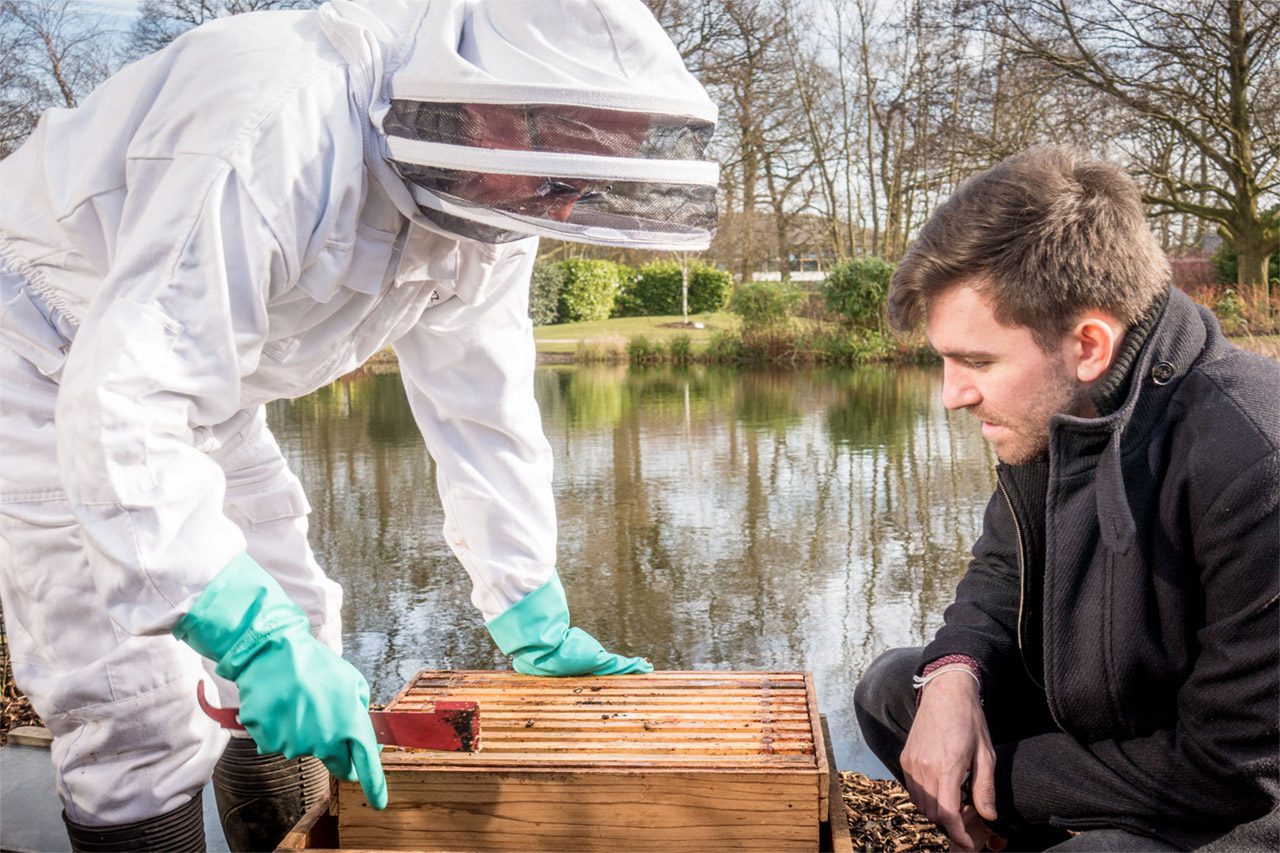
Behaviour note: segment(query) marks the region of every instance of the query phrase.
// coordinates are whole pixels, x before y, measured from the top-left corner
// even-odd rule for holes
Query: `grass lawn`
[[[1280,335],[1272,334],[1268,335],[1251,335],[1233,336],[1229,339],[1236,345],[1272,358],[1280,360]]]
[[[690,323],[704,323],[704,329],[678,327],[682,320],[681,315],[619,318],[606,320],[552,325],[535,327],[534,332],[537,350],[544,353],[574,353],[583,340],[615,339],[625,342],[634,337],[643,336],[652,341],[665,340],[680,334],[689,334],[696,349],[705,347],[713,332],[736,329],[740,319],[728,312],[717,312],[708,314],[690,315]]]

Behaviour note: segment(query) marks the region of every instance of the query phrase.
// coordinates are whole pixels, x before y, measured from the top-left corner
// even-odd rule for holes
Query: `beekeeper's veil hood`
[[[699,83],[690,75],[669,38],[640,0],[430,0],[414,42],[389,78],[389,108],[379,119],[391,163],[406,181],[421,213],[438,226],[466,237],[500,243],[536,233],[564,240],[639,248],[700,250],[708,246],[715,227],[718,165],[704,156],[718,112]]]

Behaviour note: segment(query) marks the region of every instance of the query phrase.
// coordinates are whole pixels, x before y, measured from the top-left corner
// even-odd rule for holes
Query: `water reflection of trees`
[[[471,585],[440,534],[443,518],[435,485],[435,468],[414,423],[398,374],[367,375],[337,382],[299,400],[277,402],[268,408],[268,419],[291,464],[302,480],[312,507],[309,539],[324,568],[345,586],[344,629],[348,655],[371,680],[376,698],[386,702],[418,668],[500,665],[501,656],[496,654],[469,600]]]
[[[647,417],[682,418],[688,414],[705,414],[709,406],[732,396],[737,389],[736,372],[724,368],[693,365],[675,368],[629,367],[622,365],[544,368],[538,371],[535,380],[535,390],[544,413],[563,411],[565,425],[571,429],[587,431],[615,427],[633,407],[641,408]]]
[[[564,572],[573,578],[571,597],[588,605],[583,622],[633,651],[647,651],[661,667],[800,667],[817,671],[833,702],[827,712],[852,731],[847,699],[858,676],[874,656],[890,646],[921,643],[931,635],[962,571],[992,484],[988,452],[969,423],[949,417],[939,404],[937,375],[931,371],[870,370],[733,375],[729,391],[701,395],[706,405],[698,412],[682,411],[680,377],[651,371],[627,374],[627,414],[590,436],[562,434],[556,455],[564,461],[559,490]],[[633,405],[646,394],[663,405]]]
[[[897,443],[904,432],[912,426],[919,412],[928,406],[931,387],[927,371],[916,369],[887,370],[876,367],[860,367],[828,374],[829,380],[838,387],[838,399],[826,412],[826,429],[836,444],[852,448],[874,447]]]
[[[560,536],[559,559],[576,622],[618,650],[649,655],[660,668],[802,668],[816,672],[824,712],[831,718],[842,764],[873,769],[861,751],[848,701],[857,678],[876,654],[890,646],[921,642],[931,633],[954,590],[992,485],[990,456],[973,426],[941,409],[936,372],[887,369],[748,373],[699,366],[683,369],[539,369],[535,386],[553,451]],[[271,422],[314,503],[312,540],[324,564],[347,586],[346,632],[350,654],[385,699],[419,667],[502,666],[469,602],[470,584],[439,534],[442,520],[431,461],[422,447],[396,376],[375,376],[270,408]]]
[[[741,374],[739,392],[737,396],[736,415],[743,425],[756,429],[769,430],[784,430],[801,420],[795,398],[797,378],[793,371],[749,371]]]

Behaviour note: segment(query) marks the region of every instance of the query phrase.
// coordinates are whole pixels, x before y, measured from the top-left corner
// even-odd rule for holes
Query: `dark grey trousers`
[[[864,739],[871,750],[901,783],[903,778],[899,759],[915,716],[916,704],[912,678],[920,662],[922,648],[896,648],[875,659],[855,689],[855,711]],[[1089,830],[1073,837],[1066,832],[1048,826],[1015,835],[1010,841],[1009,850],[1099,851],[1103,853],[1135,853],[1139,851],[1168,851],[1177,849],[1159,840],[1117,829]],[[1029,680],[1013,689],[1015,694],[985,704],[989,729],[994,743],[1001,743],[1055,730],[1042,692]]]

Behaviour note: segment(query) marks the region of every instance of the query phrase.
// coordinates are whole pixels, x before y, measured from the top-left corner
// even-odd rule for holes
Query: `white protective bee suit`
[[[113,76],[76,109],[48,111],[28,142],[0,164],[0,594],[16,678],[52,730],[56,785],[71,820],[115,824],[165,812],[203,787],[227,737],[193,703],[203,659],[168,634],[216,572],[246,550],[308,614],[315,635],[338,647],[341,590],[323,574],[306,542],[308,503],[264,422],[263,403],[311,393],[393,344],[417,422],[437,466],[448,541],[474,582],[473,603],[490,619],[548,580],[556,562],[550,455],[532,392],[533,350],[527,291],[539,233],[604,244],[692,249],[705,248],[713,228],[716,167],[700,158],[716,110],[638,0],[368,0],[338,0],[315,11],[254,13],[208,23]],[[602,136],[573,150],[476,140],[489,105],[523,105],[530,138],[574,132],[542,121],[629,113],[647,118],[649,131]],[[466,174],[508,174],[536,182],[535,195],[577,201],[553,210],[472,194]],[[608,52],[593,51],[603,28],[613,35]]]

